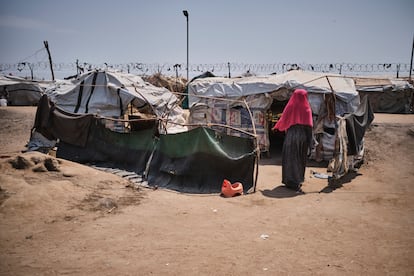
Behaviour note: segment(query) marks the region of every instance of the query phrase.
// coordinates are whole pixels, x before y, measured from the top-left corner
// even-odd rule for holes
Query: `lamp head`
[[[184,16],[188,17],[188,11],[187,10],[183,10],[183,12]]]

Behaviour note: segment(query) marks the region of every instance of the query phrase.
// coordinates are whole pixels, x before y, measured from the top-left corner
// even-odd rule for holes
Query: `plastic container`
[[[224,197],[232,197],[243,194],[243,185],[239,182],[234,183],[232,184],[229,180],[225,179],[224,180],[222,184],[221,195]]]

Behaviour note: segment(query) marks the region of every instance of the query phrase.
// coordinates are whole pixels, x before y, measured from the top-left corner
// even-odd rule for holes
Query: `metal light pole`
[[[187,24],[187,67],[186,65],[187,69],[187,82],[189,82],[189,14],[187,10],[183,10],[183,13],[186,18]]]
[[[413,37],[413,41],[411,55],[410,68],[409,77],[409,81],[413,80],[411,78],[413,68],[413,64],[414,48],[414,35]]]

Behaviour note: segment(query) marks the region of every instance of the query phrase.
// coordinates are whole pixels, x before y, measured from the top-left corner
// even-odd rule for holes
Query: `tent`
[[[99,167],[113,167],[131,171],[142,176],[143,180],[150,186],[164,187],[182,192],[203,193],[219,193],[224,179],[234,182],[241,182],[246,193],[255,186],[254,174],[257,154],[253,137],[246,138],[236,137],[220,133],[207,127],[199,127],[188,131],[183,111],[176,96],[165,88],[154,87],[137,76],[104,71],[94,71],[85,74],[72,81],[59,81],[43,95],[37,110],[34,130],[50,140],[58,141],[56,155],[57,157],[81,163],[93,164]],[[129,112],[128,106],[150,113],[152,117],[148,117],[156,123],[141,125],[149,120],[129,118],[122,120],[113,118],[120,118]],[[107,122],[113,120],[128,124],[137,123],[140,127],[131,127],[122,131],[109,126]]]
[[[123,119],[128,115],[129,108],[133,108],[143,115],[142,113],[148,115],[152,118],[165,118],[166,122],[185,123],[185,117],[183,111],[179,105],[179,99],[171,92],[165,88],[157,87],[146,82],[140,77],[136,75],[116,72],[96,70],[88,72],[75,79],[58,81],[52,86],[47,89],[46,93],[55,104],[58,107],[67,112],[78,114],[94,114],[108,118]],[[187,130],[177,124],[161,124],[161,132],[175,133]],[[114,130],[123,131],[122,122]],[[142,116],[136,116],[129,114],[131,118],[138,118],[143,119]]]
[[[296,88],[307,89],[314,120],[314,136],[315,144],[312,151],[312,158],[320,161],[324,160],[329,161],[333,158],[336,151],[335,144],[337,140],[337,124],[336,117],[356,112],[360,104],[360,97],[355,87],[354,80],[340,75],[319,73],[299,70],[293,70],[279,75],[245,77],[243,78],[207,78],[195,80],[189,84],[189,105],[190,111],[189,122],[195,125],[202,124],[212,125],[215,129],[223,131],[231,135],[235,135],[233,129],[222,128],[223,125],[229,125],[253,134],[257,137],[260,151],[268,152],[270,147],[269,130],[277,120],[290,96]],[[243,132],[239,132],[239,136],[244,136]]]
[[[37,110],[34,129],[49,139],[58,140],[56,155],[57,157],[81,163],[93,164],[98,167],[120,168],[140,175],[149,186],[166,188],[182,192],[201,193],[219,193],[224,179],[234,182],[242,182],[245,194],[253,189],[257,179],[254,179],[255,164],[257,164],[255,143],[253,138],[243,138],[226,135],[205,127],[201,127],[178,133],[160,133],[155,125],[151,127],[128,132],[116,132],[106,126],[104,117],[88,114],[77,114],[65,111],[54,104],[45,94],[41,100]]]
[[[256,134],[259,140],[259,144],[262,152],[267,152],[269,148],[269,128],[277,120],[277,115],[283,111],[283,106],[270,113],[272,105],[276,102],[286,103],[295,88],[302,88],[307,90],[309,94],[309,99],[315,119],[329,125],[325,127],[333,127],[325,120],[320,120],[323,115],[333,110],[335,114],[329,114],[330,117],[353,112],[357,109],[360,100],[352,79],[337,75],[327,75],[319,73],[297,70],[278,75],[240,78],[211,78],[197,79],[189,84],[190,123],[196,123],[225,124],[237,127]],[[326,104],[330,99],[332,103],[327,111]],[[254,125],[250,117],[254,119]],[[336,99],[331,98],[334,94]]]
[[[394,113],[407,114],[413,112],[413,103],[414,87],[407,80],[394,78],[378,77],[355,77],[354,79],[357,90],[361,96],[368,96],[369,98],[374,112],[383,113]]]
[[[46,82],[33,81],[18,77],[12,76],[0,75],[0,98],[3,98],[7,100],[7,105],[14,106],[30,106],[37,105],[41,97],[45,90]]]

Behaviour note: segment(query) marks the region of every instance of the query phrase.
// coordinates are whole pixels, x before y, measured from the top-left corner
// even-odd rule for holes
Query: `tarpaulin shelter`
[[[14,106],[32,106],[37,105],[40,99],[44,92],[45,88],[48,84],[45,82],[35,81],[13,76],[0,75],[0,98],[3,98],[7,100],[7,105]]]
[[[188,83],[190,83],[195,80],[197,79],[204,78],[217,77],[214,74],[208,71],[205,72],[191,79]],[[186,109],[190,108],[189,107],[188,102],[188,84],[187,84],[184,91],[184,98],[182,103],[182,107]]]
[[[201,193],[219,192],[224,179],[242,183],[246,193],[255,185],[254,172],[257,167],[255,141],[253,137],[243,138],[230,136],[216,131],[204,126],[187,131],[183,111],[178,105],[179,101],[174,94],[164,88],[154,87],[137,76],[101,71],[94,71],[83,75],[75,80],[57,82],[53,88],[49,89],[38,107],[34,129],[49,139],[58,140],[56,156],[77,162],[122,168],[140,174],[150,186],[164,187],[184,192]],[[124,114],[128,105],[132,105],[139,109],[145,108],[153,111],[155,124],[126,131],[114,131],[106,122]],[[120,120],[129,124],[132,120]]]
[[[314,132],[315,140],[319,146],[313,148],[313,158],[319,160],[330,160],[334,157],[336,136],[336,117],[355,112],[360,104],[360,98],[352,78],[348,78],[340,75],[319,73],[299,70],[293,70],[279,75],[258,76],[239,78],[205,78],[195,80],[188,85],[190,114],[189,121],[194,124],[206,124],[219,125],[216,129],[220,129],[220,125],[228,125],[253,133],[257,136],[260,150],[266,153],[269,149],[269,127],[276,121],[272,121],[273,116],[271,107],[276,102],[287,102],[295,88],[307,89],[314,120]],[[221,129],[234,136],[231,129]],[[243,136],[243,132],[238,135]],[[283,108],[278,111],[282,112]]]
[[[182,123],[186,122],[183,111],[179,105],[179,100],[172,92],[165,88],[157,87],[145,81],[140,77],[136,75],[124,73],[99,70],[95,70],[86,73],[75,79],[58,81],[46,91],[47,94],[57,107],[68,112],[78,114],[96,114],[103,117],[123,119],[128,112],[128,108],[131,106],[141,110],[145,109],[149,113],[156,117],[170,118],[166,121]],[[162,131],[173,133],[187,130],[178,125],[169,123],[160,125],[163,127]]]
[[[412,113],[414,88],[407,80],[388,77],[354,77],[356,88],[361,97],[368,96],[374,112],[381,113],[394,113],[405,114]]]
[[[68,112],[56,106],[44,95],[38,107],[34,128],[49,139],[58,139],[56,156],[62,158],[81,163],[95,164],[100,166],[121,168],[142,175],[148,185],[156,187],[163,187],[183,192],[202,193],[219,193],[224,179],[243,183],[245,194],[255,186],[254,172],[256,161],[256,150],[253,138],[243,138],[226,135],[205,127],[201,127],[178,133],[159,133],[156,126],[126,133],[115,132],[107,128],[104,122],[105,118],[91,114],[77,114]]]
[[[359,96],[352,79],[337,75],[328,75],[319,73],[297,70],[278,75],[259,76],[240,78],[211,78],[197,79],[189,84],[190,123],[214,123],[225,124],[241,128],[247,131],[253,132],[253,125],[257,134],[261,150],[265,152],[269,150],[269,128],[268,111],[274,101],[287,101],[295,88],[302,88],[307,90],[313,113],[316,119],[328,107],[331,113],[341,115],[355,111],[359,103]],[[335,94],[335,99],[330,106],[326,107],[327,98]],[[254,120],[254,125],[250,117],[249,110]]]

